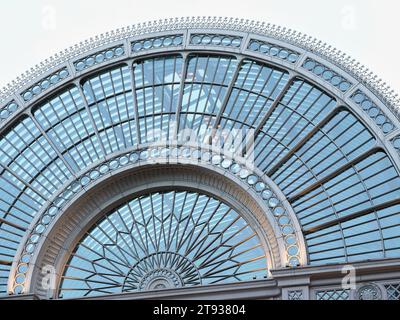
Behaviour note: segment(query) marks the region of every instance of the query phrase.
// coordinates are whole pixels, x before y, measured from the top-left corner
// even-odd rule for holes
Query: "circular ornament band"
[[[89,188],[101,178],[113,172],[122,170],[133,165],[142,166],[153,164],[180,164],[205,165],[221,169],[238,178],[263,201],[273,215],[275,222],[279,229],[280,234],[275,237],[283,239],[286,253],[284,260],[287,266],[294,267],[307,264],[304,241],[298,222],[292,209],[278,189],[268,177],[255,168],[243,158],[225,154],[209,146],[196,146],[172,144],[168,146],[164,144],[158,146],[153,144],[149,146],[143,146],[131,151],[109,159],[89,170],[73,181],[69,185],[50,201],[50,205],[41,211],[33,222],[31,226],[19,248],[13,268],[9,283],[10,293],[15,294],[27,293],[26,281],[32,258],[37,251],[38,244],[50,226],[52,222],[73,199],[80,192]]]

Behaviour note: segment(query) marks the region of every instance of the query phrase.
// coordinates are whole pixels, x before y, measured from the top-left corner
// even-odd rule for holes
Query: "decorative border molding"
[[[273,214],[275,220],[280,229],[281,235],[275,235],[283,239],[286,252],[286,266],[295,267],[305,263],[306,257],[302,256],[305,252],[305,246],[298,225],[293,219],[297,219],[288,211],[283,200],[275,191],[276,187],[270,185],[271,183],[266,176],[247,166],[245,159],[225,156],[209,147],[201,149],[197,146],[179,146],[175,145],[170,147],[160,146],[140,147],[134,150],[112,158],[88,170],[62,190],[49,201],[49,205],[39,212],[21,243],[10,273],[9,290],[10,294],[25,294],[25,285],[27,274],[30,269],[30,262],[36,251],[37,246],[46,231],[53,221],[67,204],[71,202],[75,195],[89,187],[93,183],[102,177],[112,172],[133,164],[141,162],[145,164],[152,163],[170,163],[187,164],[187,161],[215,166],[227,170],[247,184],[249,188],[258,195]]]
[[[34,98],[36,96],[48,90],[55,85],[65,79],[69,76],[69,72],[67,68],[63,68],[58,71],[51,74],[45,78],[41,80],[34,85],[29,88],[21,94],[22,99],[26,102],[28,102]]]
[[[174,30],[182,30],[192,28],[231,30],[252,33],[267,36],[277,40],[283,41],[313,53],[322,58],[332,63],[349,74],[366,87],[394,112],[400,120],[400,97],[390,87],[370,71],[370,70],[342,52],[316,39],[295,31],[278,26],[269,24],[263,22],[234,18],[212,17],[181,17],[147,22],[120,29],[105,33],[80,43],[61,52],[46,60],[23,74],[0,90],[0,103],[6,102],[14,93],[19,91],[30,82],[37,79],[57,66],[70,60],[84,53],[102,46],[132,37],[152,33]]]
[[[164,48],[173,47],[179,47],[183,45],[183,40],[184,34],[177,34],[175,35],[168,35],[150,38],[146,38],[141,40],[131,42],[131,52],[136,53],[145,50]]]
[[[394,147],[397,151],[399,154],[400,156],[400,135],[396,137],[392,140],[392,142]]]
[[[93,54],[87,56],[78,60],[73,63],[74,67],[77,72],[80,72],[95,65],[102,63],[105,61],[113,60],[122,56],[125,54],[125,50],[123,45],[121,45],[97,52]]]
[[[388,134],[395,130],[395,126],[392,122],[382,111],[365,93],[358,89],[351,97],[352,101],[353,101],[368,114],[368,115],[384,133],[384,134]]]
[[[343,93],[348,92],[353,85],[350,81],[328,67],[319,62],[318,62],[311,58],[307,58],[304,62],[302,66],[305,70],[312,72],[316,76],[333,86]]]
[[[255,39],[251,39],[247,47],[248,51],[259,53],[266,56],[273,57],[295,64],[300,58],[301,54],[293,50],[274,44],[264,41]]]
[[[223,34],[207,33],[192,33],[190,36],[190,40],[189,45],[196,46],[212,46],[229,47],[239,49],[242,44],[243,38],[241,37],[230,35]]]
[[[15,112],[19,109],[19,105],[13,100],[5,106],[0,110],[0,123],[5,120]]]

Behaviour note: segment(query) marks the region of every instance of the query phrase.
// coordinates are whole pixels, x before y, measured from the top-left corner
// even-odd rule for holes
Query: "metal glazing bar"
[[[7,225],[15,228],[24,232],[28,231],[27,230],[27,229],[14,223],[13,223],[2,218],[0,218],[0,224],[4,224],[3,223]]]
[[[366,152],[357,157],[351,161],[347,163],[325,177],[318,181],[317,181],[305,189],[290,197],[288,200],[291,203],[297,200],[306,194],[314,190],[319,187],[319,186],[324,184],[340,174],[349,169],[358,163],[364,160],[373,154],[381,150],[381,148],[376,146]]]
[[[76,87],[77,87],[81,96],[84,107],[88,115],[89,119],[94,131],[97,138],[102,151],[104,157],[106,157],[107,153],[106,154],[105,148],[103,144],[99,134],[98,129],[91,113],[89,106],[80,81],[77,84],[76,82]]]
[[[184,54],[183,55],[183,60],[181,74],[181,78],[180,82],[178,102],[175,117],[175,125],[176,127],[174,131],[174,136],[173,134],[172,140],[177,140],[179,131],[180,114],[182,109],[182,105],[184,92],[185,85],[186,75],[187,72],[189,59],[188,60],[189,55],[190,54],[186,53]]]
[[[220,124],[222,117],[223,113],[224,113],[235,85],[241,70],[243,62],[245,59],[243,57],[239,59],[238,58],[237,65],[235,72],[232,77],[231,81],[229,85],[220,110],[218,114],[214,125],[211,134],[211,139],[213,139],[216,133],[216,131]]]
[[[373,207],[368,208],[351,214],[341,218],[336,219],[320,225],[307,229],[303,230],[303,235],[307,235],[326,229],[339,224],[342,223],[355,219],[377,211],[381,210],[400,204],[400,198],[398,198]]]
[[[302,139],[292,148],[290,150],[284,157],[267,172],[267,176],[272,177],[288,160],[308,142],[319,130],[335,117],[338,112],[343,108],[341,107],[337,107],[334,109],[321,121]]]

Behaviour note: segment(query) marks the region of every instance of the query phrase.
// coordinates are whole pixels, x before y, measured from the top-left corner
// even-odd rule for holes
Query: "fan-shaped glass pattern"
[[[70,180],[84,172],[89,167],[99,164],[112,154],[117,154],[133,148],[137,145],[160,140],[186,139],[181,133],[186,129],[194,130],[198,142],[207,144],[213,139],[216,130],[235,130],[237,140],[246,137],[238,133],[251,131],[255,138],[253,151],[256,167],[272,179],[284,194],[299,220],[307,245],[308,262],[312,265],[361,261],[372,259],[400,257],[400,183],[399,170],[372,126],[327,89],[297,73],[289,72],[285,67],[238,55],[192,52],[182,55],[176,51],[135,59],[133,65],[123,61],[89,74],[76,82],[64,86],[33,105],[29,112],[17,117],[0,135],[0,293],[6,293],[8,275],[18,248],[32,221],[51,198]],[[130,275],[125,268],[123,274],[129,274],[124,289],[131,290],[136,284],[134,269]],[[110,276],[106,285],[122,288],[123,281]],[[153,216],[154,228],[167,232],[160,222],[163,218]],[[148,258],[152,261],[167,259],[162,253]],[[134,201],[139,202],[167,196],[160,194]],[[75,270],[75,276],[82,279],[86,276],[86,271]],[[115,272],[125,264],[120,261],[111,268]],[[125,253],[118,251],[119,259],[126,260]],[[172,193],[168,197],[182,197],[181,193]],[[170,259],[187,263],[176,255]],[[117,211],[103,222],[121,214]],[[196,284],[195,276],[187,283]],[[85,293],[90,293],[91,287],[85,287]],[[132,267],[133,259],[125,265]],[[221,147],[228,143],[221,139]],[[156,211],[143,210],[143,214]],[[103,289],[109,293],[115,289]],[[146,236],[150,239],[151,231]]]
[[[61,297],[89,296],[110,293],[142,291],[234,282],[262,278],[267,275],[267,263],[265,253],[256,234],[239,214],[225,204],[208,196],[195,193],[173,191],[165,193],[155,193],[134,199],[110,214],[103,217],[81,240],[66,267],[60,290]]]

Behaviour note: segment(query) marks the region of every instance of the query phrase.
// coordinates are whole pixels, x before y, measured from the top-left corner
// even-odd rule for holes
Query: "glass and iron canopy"
[[[400,124],[395,101],[357,71],[334,59],[323,49],[318,50],[285,31],[271,32],[271,27],[254,24],[246,28],[239,22],[206,19],[156,23],[104,37],[91,45],[69,53],[61,60],[2,97],[0,118],[0,294],[34,293],[41,277],[37,267],[45,262],[48,236],[58,223],[65,223],[67,237],[74,234],[54,264],[57,277],[55,295],[64,298],[239,282],[267,278],[271,268],[313,266],[400,258]],[[163,157],[204,159],[208,156],[209,166],[237,184],[261,206],[265,205],[264,215],[271,225],[271,235],[256,216],[249,220],[241,208],[221,194],[215,195],[191,188],[178,188],[153,185],[139,196],[126,195],[110,202],[110,206],[75,233],[64,219],[65,214],[78,199],[95,195],[95,187],[135,168],[161,165],[149,159],[163,153]],[[246,171],[240,161],[214,154],[216,149],[227,150],[246,162],[252,161],[254,168]],[[272,249],[260,239],[276,238],[280,261],[272,257]],[[190,148],[185,146],[188,130],[192,136]]]

